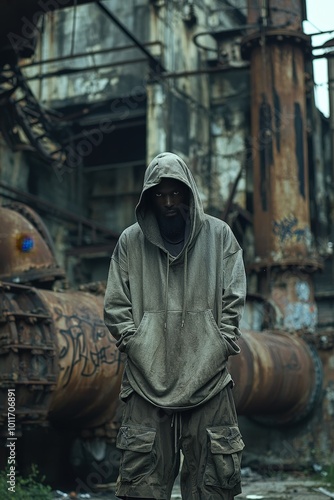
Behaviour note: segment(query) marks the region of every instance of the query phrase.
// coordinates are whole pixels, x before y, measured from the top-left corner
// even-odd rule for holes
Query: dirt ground
[[[334,488],[331,489],[322,479],[317,480],[302,476],[280,475],[276,477],[266,478],[259,478],[255,480],[244,479],[243,484],[243,490],[242,494],[235,498],[239,500],[253,499],[274,500],[326,500],[326,498],[334,498]],[[327,495],[332,493],[331,497]]]
[[[326,484],[325,478],[319,476],[314,478],[300,474],[286,474],[280,473],[275,476],[267,477],[262,476],[246,468],[243,472],[243,492],[235,498],[238,500],[324,500],[334,498],[334,488]],[[114,485],[109,485],[108,489],[94,494],[81,494],[75,495],[75,492],[54,492],[54,499],[66,498],[98,500],[117,500],[114,494]],[[173,489],[172,500],[181,500],[180,488],[177,481]]]

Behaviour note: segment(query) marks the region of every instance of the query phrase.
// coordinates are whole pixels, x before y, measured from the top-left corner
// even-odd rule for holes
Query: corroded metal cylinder
[[[1,300],[0,305],[0,423],[4,423],[7,417],[6,402],[8,388],[14,388],[16,392],[16,417],[18,430],[21,424],[46,424],[48,420],[63,427],[87,428],[103,425],[114,417],[118,402],[118,398],[123,368],[120,355],[110,334],[103,322],[103,297],[81,292],[58,293],[10,283],[2,283],[0,289]]]
[[[252,149],[254,188],[254,224],[256,260],[258,265],[289,265],[313,263],[311,243],[306,127],[306,110],[304,57],[310,45],[309,38],[301,32],[301,3],[296,0],[292,2],[281,0],[273,6],[273,2],[268,2],[266,9],[262,10],[262,2],[249,0],[249,24],[260,16],[265,27],[250,34],[243,39],[243,54],[250,59],[251,77],[251,107]]]
[[[65,276],[64,270],[60,268],[56,261],[50,236],[46,227],[38,215],[26,205],[18,203],[13,203],[6,207],[0,207],[0,218],[1,222],[0,241],[0,280],[13,281],[17,283],[51,281]]]
[[[15,388],[17,405],[16,414],[17,424],[45,424],[50,420],[58,425],[70,427],[76,426],[85,428],[103,425],[112,419],[116,411],[123,367],[119,351],[103,321],[103,296],[79,291],[59,293],[18,283],[26,282],[31,283],[52,282],[65,274],[57,264],[50,235],[38,215],[26,205],[15,203],[7,207],[0,207],[1,230],[0,235],[1,250],[0,267],[0,277],[9,281],[0,285],[0,424],[6,419],[6,392],[8,388]]]
[[[309,191],[307,169],[305,96],[304,83],[304,57],[302,47],[283,43],[277,45],[267,45],[265,58],[260,47],[253,48],[251,59],[252,101],[252,124],[254,175],[254,223],[256,256],[275,262],[293,259],[296,263],[307,257],[310,247]]]
[[[262,422],[281,424],[297,422],[308,415],[313,409],[320,393],[322,385],[322,364],[316,352],[301,338],[297,336],[275,331],[276,332],[245,332],[239,342],[242,351],[238,356],[229,358],[229,368],[235,384],[235,398],[238,414],[261,418]]]

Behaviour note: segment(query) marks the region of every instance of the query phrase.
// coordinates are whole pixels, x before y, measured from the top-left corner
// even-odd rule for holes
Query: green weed
[[[324,467],[324,470],[325,474],[323,474],[326,484],[334,488],[334,464],[331,464],[331,465]]]
[[[52,500],[51,486],[43,484],[45,480],[45,476],[40,476],[37,465],[33,464],[31,467],[31,473],[26,477],[22,477],[15,473],[15,486],[13,486],[13,482],[9,482],[10,478],[9,474],[10,470],[0,471],[0,496],[1,500]]]

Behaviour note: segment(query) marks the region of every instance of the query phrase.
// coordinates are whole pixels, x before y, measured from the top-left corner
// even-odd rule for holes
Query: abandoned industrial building
[[[118,474],[119,454],[115,444],[123,408],[119,396],[125,359],[103,321],[103,303],[110,259],[121,232],[133,222],[147,164],[158,154],[167,150],[180,156],[188,165],[198,186],[205,212],[228,223],[243,250],[247,279],[247,300],[241,324],[240,355],[229,358],[229,370],[235,385],[233,391],[244,444],[242,467],[255,471],[314,471],[315,464],[334,475],[334,128],[334,38],[319,46],[316,32],[307,35],[302,26],[307,17],[306,0],[4,0],[0,20],[0,389],[1,471],[14,462],[17,475],[26,476],[34,463],[53,489],[72,489],[76,495],[111,491]],[[323,58],[328,66],[330,114],[328,118],[315,106],[313,60]]]

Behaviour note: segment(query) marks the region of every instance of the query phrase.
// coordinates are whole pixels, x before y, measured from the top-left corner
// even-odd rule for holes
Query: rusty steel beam
[[[106,49],[93,50],[91,51],[77,53],[51,58],[46,59],[36,60],[26,63],[20,64],[20,68],[23,69],[29,68],[35,66],[40,66],[46,64],[50,64],[78,58],[85,58],[103,54],[108,54],[116,52],[123,52],[127,50],[131,50],[137,46],[134,45],[121,45],[123,46],[110,47]],[[157,45],[162,46],[161,42],[155,41],[151,42],[142,43],[144,47],[156,46]]]
[[[126,35],[138,48],[146,57],[149,63],[151,71],[155,74],[159,74],[165,71],[165,69],[161,62],[148,51],[143,43],[130,31],[126,27],[111,10],[107,7],[99,0],[95,0],[96,4],[105,15]]]
[[[117,240],[119,236],[118,234],[107,227],[100,224],[99,223],[76,214],[68,210],[63,209],[53,203],[43,200],[37,196],[11,186],[4,182],[0,182],[0,188],[15,194],[18,200],[27,202],[33,206],[41,209],[51,215],[59,218],[66,222],[76,223],[84,226],[95,232],[99,232],[106,236],[111,237]],[[0,196],[5,196],[4,194],[0,192]]]
[[[263,422],[274,425],[295,423],[309,415],[314,408],[320,394],[322,386],[322,365],[317,353],[300,337],[281,332],[265,332],[245,332],[239,341],[241,352],[237,357],[229,358],[229,368],[235,384],[235,400],[238,414],[257,418]]]
[[[141,64],[146,62],[146,58],[135,58],[135,59],[119,61],[113,63],[109,62],[108,63],[89,66],[86,65],[78,68],[68,67],[64,67],[61,69],[54,71],[47,72],[40,74],[38,73],[31,76],[25,78],[26,81],[38,80],[42,80],[48,78],[52,78],[67,75],[99,70],[100,69],[109,68],[127,65]]]

